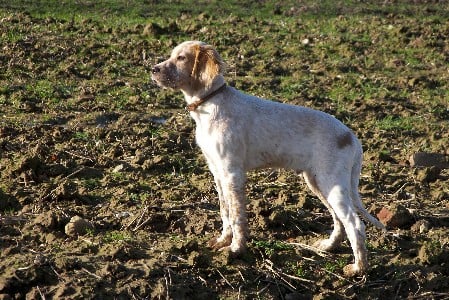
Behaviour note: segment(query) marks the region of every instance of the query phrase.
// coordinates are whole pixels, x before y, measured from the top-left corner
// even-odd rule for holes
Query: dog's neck
[[[186,108],[189,111],[194,111],[201,105],[205,102],[221,92],[225,89],[226,85],[224,78],[222,75],[215,77],[211,84],[207,88],[203,88],[196,90],[191,91],[183,90],[182,91],[185,97],[186,102],[188,104]]]

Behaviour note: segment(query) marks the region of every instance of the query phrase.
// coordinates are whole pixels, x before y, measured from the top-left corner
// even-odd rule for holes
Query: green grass
[[[108,243],[125,242],[133,240],[132,239],[132,237],[128,234],[124,232],[118,231],[108,231],[110,232],[106,232],[106,234],[102,237],[103,242]]]
[[[90,190],[100,187],[101,183],[99,179],[97,178],[91,178],[83,180],[81,184],[86,188]]]
[[[79,32],[92,38],[82,47],[70,50],[79,52],[78,58],[69,69],[90,81],[93,86],[105,84],[100,78],[120,79],[128,77],[131,84],[140,85],[150,81],[148,71],[140,63],[143,49],[152,64],[158,56],[167,55],[173,46],[184,39],[201,39],[216,45],[230,65],[229,71],[238,83],[242,80],[253,83],[247,90],[260,94],[265,94],[266,81],[279,80],[282,89],[271,89],[266,96],[291,100],[298,99],[298,94],[312,98],[320,97],[334,101],[338,111],[345,111],[346,103],[359,99],[371,99],[382,94],[386,86],[368,83],[381,76],[388,76],[385,81],[395,85],[405,76],[413,78],[415,69],[420,70],[439,61],[445,61],[441,51],[432,51],[407,44],[423,33],[408,24],[407,19],[410,15],[422,17],[426,25],[441,22],[448,13],[448,7],[429,4],[425,10],[419,5],[410,5],[405,1],[381,5],[376,1],[359,2],[355,1],[304,1],[299,4],[295,1],[271,1],[242,3],[238,1],[172,1],[157,3],[150,1],[66,1],[62,4],[58,1],[37,1],[4,1],[0,6],[0,14],[22,12],[29,13],[32,17],[47,18],[48,24],[40,24],[38,30],[62,32],[59,45],[72,42],[73,37]],[[64,68],[64,61],[57,58],[64,52],[50,44],[47,54],[56,58],[54,62],[46,61],[49,65],[34,91],[40,98],[57,104],[61,97],[76,97],[76,91],[71,84],[58,84],[54,79],[55,68]],[[96,96],[99,101],[118,110],[130,106],[129,98],[139,93],[133,86],[116,86]],[[2,38],[10,44],[25,39],[25,30],[10,30]],[[160,31],[142,36],[143,27],[150,23],[158,24]],[[8,78],[15,78],[29,74],[31,70],[9,69]],[[330,88],[322,90],[318,84],[311,90],[311,82],[322,83],[327,78],[340,78],[330,83]],[[446,32],[443,23],[436,29],[442,32],[432,32],[433,43],[437,43]],[[398,59],[403,66],[396,70],[391,64]],[[308,47],[301,44],[305,37],[312,42]],[[367,83],[357,84],[360,77],[369,78]],[[105,66],[98,65],[105,57],[110,60]],[[308,70],[320,70],[319,75],[313,74]],[[123,44],[130,44],[135,46],[123,48]],[[242,55],[245,59],[238,61],[238,55]],[[298,59],[303,60],[303,64],[297,64]],[[256,42],[248,37],[257,37]],[[396,13],[394,19],[388,16]],[[3,96],[1,102],[8,102]],[[251,21],[245,20],[249,14]],[[157,97],[163,97],[162,91]]]
[[[340,257],[334,261],[332,261],[326,260],[324,263],[324,269],[329,272],[334,273],[342,270],[345,265],[346,267],[347,262],[345,258],[341,257]]]
[[[73,138],[84,141],[88,141],[90,138],[89,133],[80,131],[73,133]]]
[[[289,250],[293,249],[293,246],[283,242],[279,241],[269,241],[257,240],[252,242],[252,245],[256,248],[263,252],[263,253],[269,257],[273,255],[274,253],[282,251]]]
[[[379,130],[390,131],[404,131],[413,130],[415,126],[416,122],[420,122],[420,118],[416,117],[397,117],[389,115],[378,121],[376,122],[376,126]]]
[[[201,18],[213,18],[218,20],[223,16],[235,16],[241,18],[245,18],[249,16],[260,18],[272,17],[272,19],[285,20],[284,13],[290,9],[298,6],[298,2],[293,0],[276,1],[272,0],[266,1],[249,1],[245,2],[233,0],[221,1],[195,1],[191,0],[179,1],[173,1],[129,0],[125,1],[109,0],[94,1],[88,0],[79,1],[69,0],[65,1],[51,0],[34,1],[26,0],[18,0],[14,1],[2,1],[0,8],[5,11],[18,11],[31,13],[36,16],[52,18],[56,17],[74,21],[90,18],[107,23],[118,27],[124,24],[139,24],[143,21],[150,19],[155,20],[172,20],[183,15],[201,16]],[[441,20],[449,15],[447,8],[437,4],[428,4],[429,9],[424,10],[418,5],[412,5],[406,0],[397,1],[393,4],[380,4],[378,0],[363,1],[350,0],[334,1],[330,0],[314,1],[301,1],[299,6],[302,10],[306,20],[315,19],[330,19],[351,12],[351,19],[367,15],[382,15],[395,14],[403,16],[413,15],[417,17],[422,17],[426,20]]]
[[[310,272],[310,266],[303,262],[287,262],[286,265],[286,269],[294,276],[296,276],[302,278],[306,278],[306,279],[311,275]]]

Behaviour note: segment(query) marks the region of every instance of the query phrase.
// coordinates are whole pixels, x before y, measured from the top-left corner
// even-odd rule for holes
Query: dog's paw
[[[208,247],[214,250],[216,250],[222,252],[230,252],[235,257],[246,252],[246,248],[245,245],[235,243],[231,243],[231,239],[222,241],[221,242],[220,238],[215,238],[211,240],[210,239]]]
[[[238,243],[234,241],[229,247],[231,252],[232,252],[234,257],[240,256],[240,255],[245,253],[246,251],[246,244],[243,242]]]
[[[220,252],[224,253],[230,257],[231,258],[239,258],[244,254],[246,253],[246,247],[244,246],[239,246],[231,244],[230,246],[223,247],[218,250]]]
[[[356,264],[348,264],[343,268],[343,272],[346,277],[351,277],[363,275],[365,274],[366,268],[364,267],[359,266]]]
[[[329,239],[321,239],[323,240],[319,240],[314,243],[313,246],[314,247],[322,251],[326,251],[327,252],[333,250],[337,246],[335,242]]]
[[[230,247],[232,241],[232,237],[231,236],[227,238],[217,237],[212,238],[208,243],[208,247],[214,250],[220,250],[224,248]]]

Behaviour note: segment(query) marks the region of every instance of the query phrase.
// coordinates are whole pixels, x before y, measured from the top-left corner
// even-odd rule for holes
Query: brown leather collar
[[[221,92],[227,87],[226,83],[223,84],[223,85],[216,90],[212,92],[206,96],[186,106],[186,110],[190,111],[194,111],[202,104],[207,101],[214,96]]]

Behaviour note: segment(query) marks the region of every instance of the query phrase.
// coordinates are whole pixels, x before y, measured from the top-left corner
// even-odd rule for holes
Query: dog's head
[[[154,66],[152,70],[152,78],[160,87],[179,89],[184,91],[191,92],[203,89],[207,89],[212,83],[214,78],[219,75],[223,74],[224,70],[224,62],[216,50],[211,46],[199,41],[187,41],[174,48],[169,59]]]

